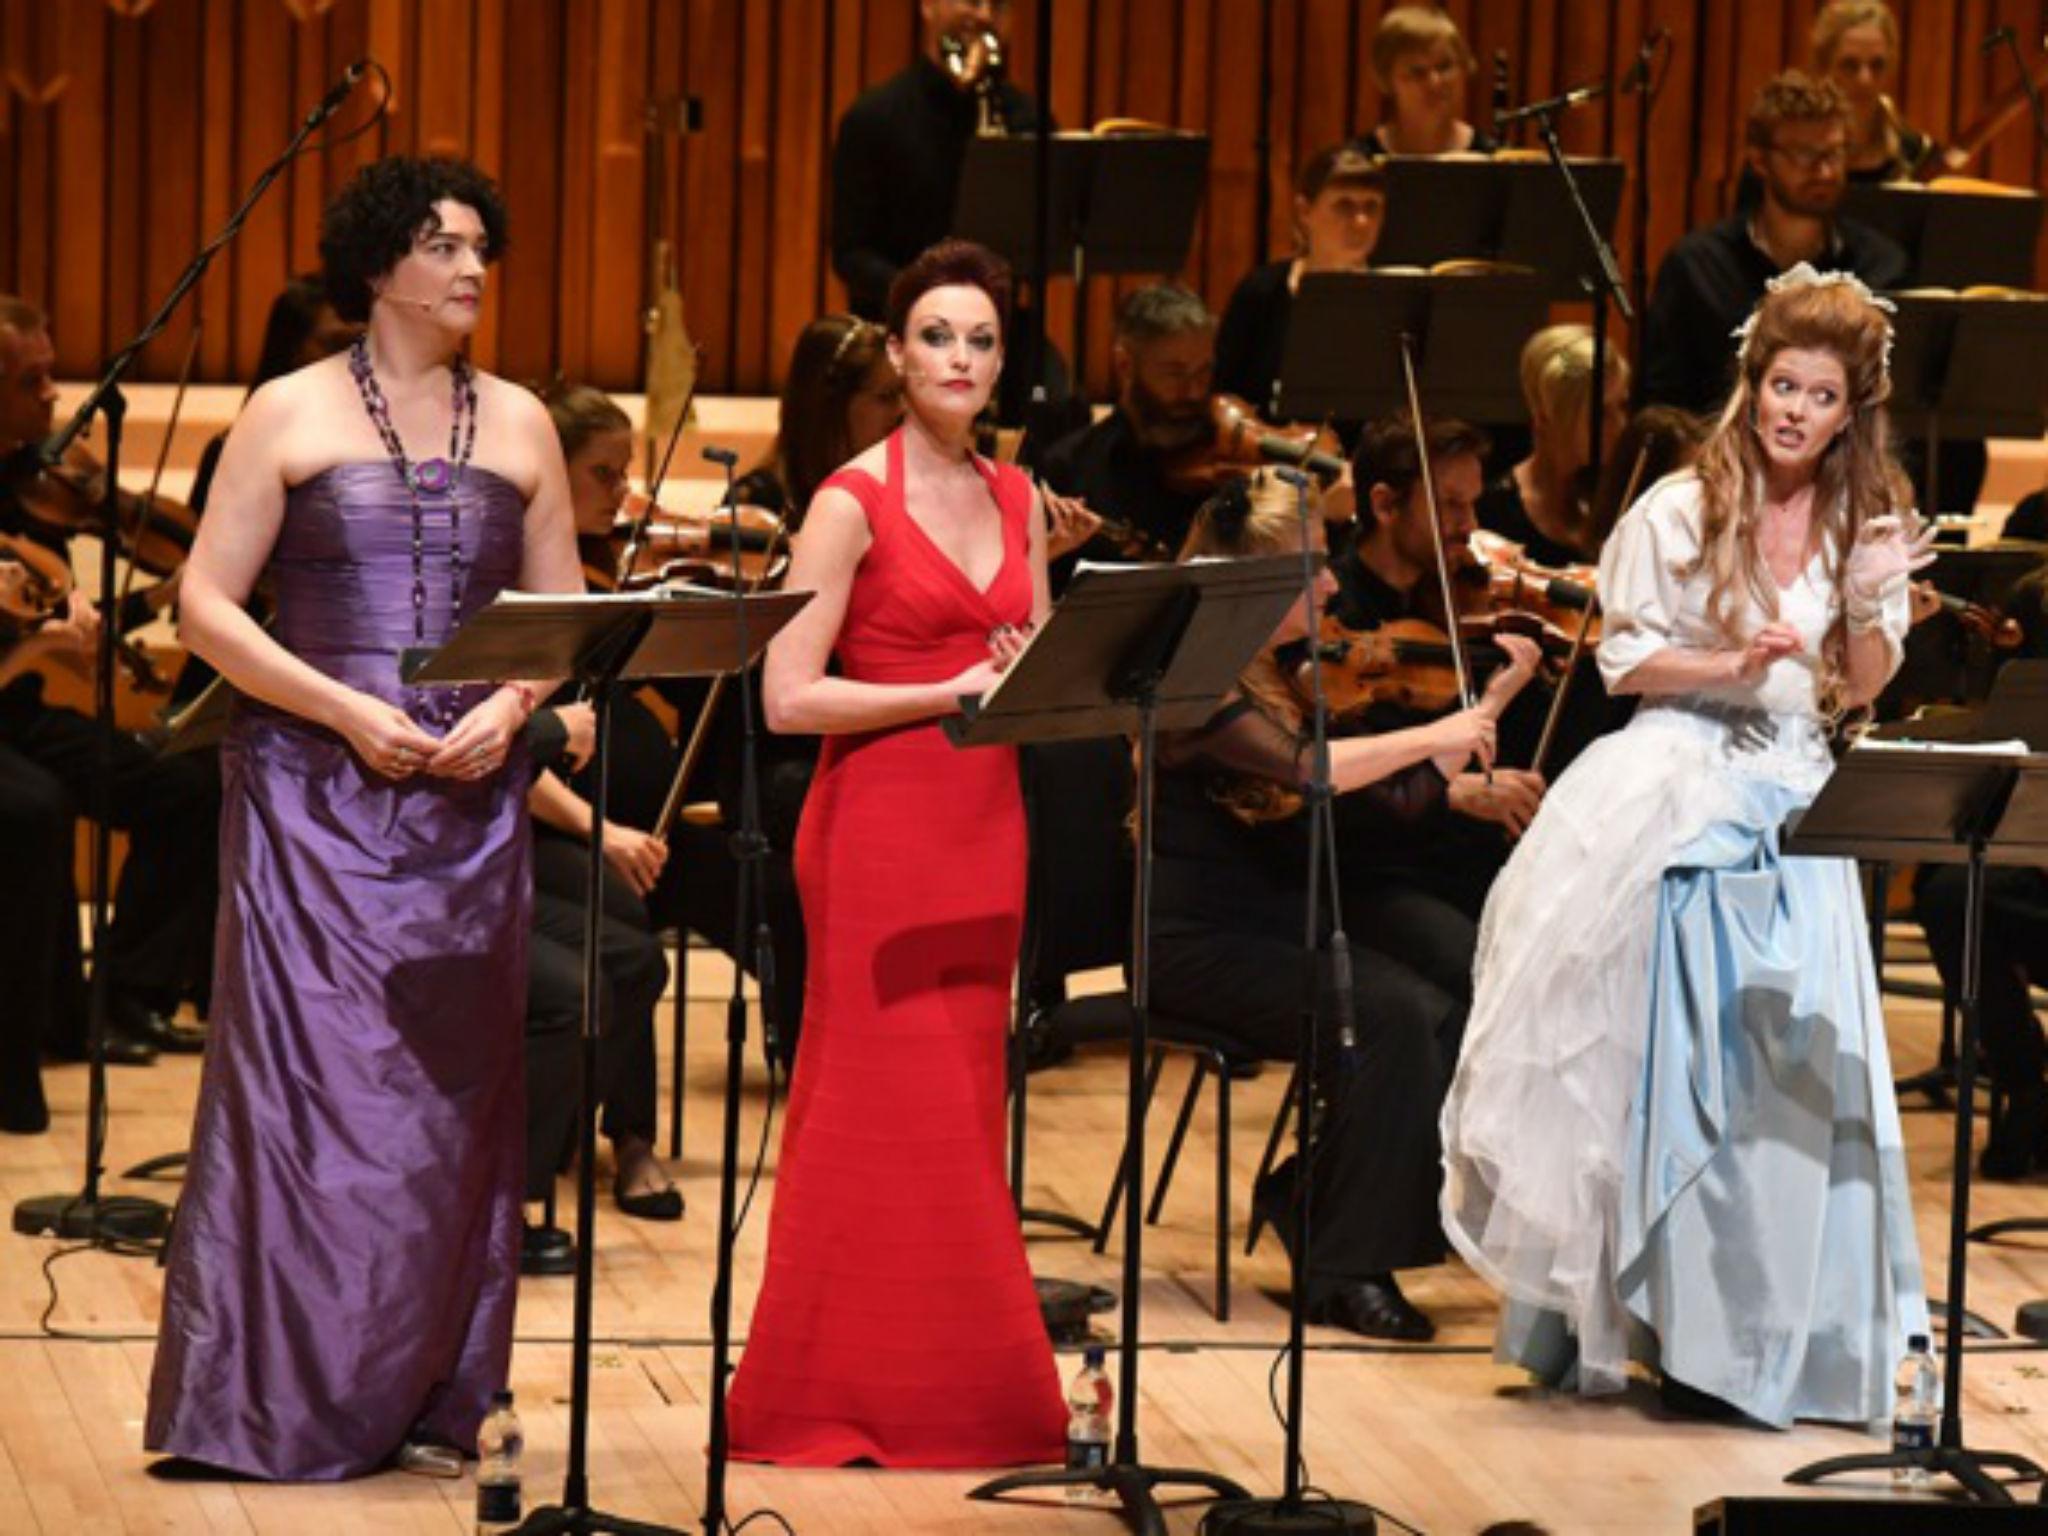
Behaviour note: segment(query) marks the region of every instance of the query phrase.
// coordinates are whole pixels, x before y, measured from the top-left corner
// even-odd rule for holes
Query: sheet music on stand
[[[736,670],[743,660],[736,654],[735,597],[707,588],[659,587],[643,591],[569,595],[503,591],[441,648],[407,649],[401,656],[401,677],[410,684],[556,675],[587,680],[595,662],[629,624],[642,620],[647,627],[616,675],[623,680],[685,676],[709,676]],[[759,649],[812,598],[809,592],[750,593],[745,599],[750,644]]]
[[[1277,392],[1280,412],[1287,419],[1356,422],[1374,419],[1406,406],[1398,342],[1403,333],[1414,338],[1419,352],[1418,385],[1436,410],[1486,424],[1526,421],[1527,409],[1519,384],[1519,356],[1526,339],[1543,325],[1549,305],[1540,278],[1532,272],[1400,273],[1305,273],[1292,305]]]
[[[1102,274],[1164,274],[1179,271],[1187,260],[1208,171],[1211,140],[1204,134],[1175,132],[1098,134],[1064,131],[1051,136],[1051,260],[1053,272],[1083,277]],[[957,185],[952,232],[994,250],[1021,271],[1035,260],[1032,191],[1036,183],[1037,139],[1031,135],[977,137],[969,141]]]
[[[1586,297],[1587,258],[1583,234],[1555,169],[1544,157],[1475,158],[1391,156],[1387,161],[1387,222],[1373,253],[1378,264],[1431,267],[1448,260],[1475,259],[1513,263],[1534,269],[1545,297],[1570,301]],[[1624,168],[1620,160],[1570,158],[1569,163],[1602,236],[1612,237],[1624,185]]]
[[[1157,722],[1162,729],[1188,729],[1203,724],[1236,680],[1244,659],[1259,651],[1287,610],[1301,581],[1299,556],[1289,555],[1162,565],[1080,563],[1056,608],[989,692],[968,703],[963,715],[943,722],[948,737],[958,746],[1079,739],[1129,731],[1134,707],[1114,692],[1115,661],[1141,647],[1158,629],[1191,583],[1199,589],[1204,644],[1177,650],[1158,685]]]
[[[1958,288],[1992,285],[2025,289],[2034,286],[2035,250],[2042,219],[2042,197],[2029,189],[2010,188],[1988,191],[1913,183],[1852,184],[1847,189],[1840,215],[1878,229],[1906,249],[1914,285]]]
[[[1946,439],[2040,436],[2048,420],[2048,296],[1991,296],[1912,289],[1888,295],[1896,305],[1891,412],[1898,433],[1915,437],[1935,430]]]

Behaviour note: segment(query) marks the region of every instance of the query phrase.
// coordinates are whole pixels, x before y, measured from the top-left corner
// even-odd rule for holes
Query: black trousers
[[[46,1126],[47,1114],[40,1077],[40,1053],[46,1041],[78,1039],[84,1031],[85,997],[81,972],[78,912],[73,876],[73,803],[63,784],[46,770],[12,750],[0,746],[0,848],[5,848],[5,874],[0,879],[0,985],[7,1002],[0,1010],[0,1129],[31,1134]]]
[[[1447,1252],[1437,1209],[1442,1167],[1438,1120],[1470,1007],[1470,971],[1476,932],[1470,917],[1439,896],[1400,885],[1347,894],[1344,916],[1351,947],[1358,1054],[1350,1064],[1339,1060],[1337,1029],[1328,1022],[1317,1043],[1322,1105],[1310,1188],[1312,1249],[1305,1267],[1311,1305],[1347,1280],[1440,1262]],[[1272,1059],[1296,1058],[1305,961],[1299,942],[1252,932],[1161,933],[1153,948],[1153,996],[1160,1009],[1217,1031]],[[1335,1019],[1324,975],[1322,1019]]]
[[[109,822],[130,837],[115,893],[106,962],[116,990],[167,1009],[187,995],[204,995],[210,972],[218,892],[219,772],[215,753],[163,757],[125,731],[116,735]],[[17,687],[0,696],[0,814],[10,826],[35,827],[33,852],[7,859],[0,883],[8,888],[7,910],[50,911],[76,898],[69,865],[71,819],[91,813],[99,734],[91,718],[70,710],[43,707],[32,688]],[[44,979],[37,1030],[65,1050],[82,1047],[83,1011],[49,998],[50,983]],[[0,985],[34,987],[35,967],[0,967]],[[68,948],[75,977],[75,942],[59,941],[58,964]],[[61,836],[65,857],[53,858]]]
[[[1994,867],[1986,870],[1980,979],[1980,1041],[1993,1082],[2018,1103],[2038,1106],[2048,1090],[2048,1045],[2027,993],[2031,981],[2048,981],[2048,873],[2030,867]],[[1951,994],[1959,996],[1962,978],[1967,873],[1960,867],[1925,867],[1915,887],[1915,911],[1926,932],[1931,955]]]
[[[583,948],[588,848],[580,842],[537,830],[534,842],[535,890],[529,976],[526,1054],[528,1084],[526,1196],[534,1201],[543,1198],[570,1145],[579,1095],[579,1042],[583,1011]],[[651,929],[645,906],[620,876],[606,866],[599,941],[601,1042],[599,1052],[600,1125],[607,1137],[655,1139],[657,1094],[654,1016],[668,981],[667,958]]]

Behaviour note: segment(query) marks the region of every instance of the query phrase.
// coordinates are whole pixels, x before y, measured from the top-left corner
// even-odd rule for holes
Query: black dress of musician
[[[1202,727],[1162,738],[1157,798],[1152,999],[1165,1012],[1213,1030],[1254,1055],[1285,1060],[1298,1055],[1309,840],[1301,793],[1309,763],[1301,703],[1284,676],[1286,648],[1304,632],[1298,603],[1213,717]],[[1471,953],[1445,958],[1413,907],[1346,880],[1341,907],[1352,953],[1356,1051],[1342,1049],[1338,1012],[1325,975],[1317,1067],[1324,1100],[1309,1192],[1313,1237],[1303,1270],[1310,1318],[1371,1336],[1415,1340],[1432,1336],[1433,1324],[1401,1292],[1393,1271],[1436,1264],[1446,1252],[1435,1203],[1440,1179],[1437,1113],[1457,1055],[1470,993],[1452,973]],[[1491,752],[1499,711],[1535,664],[1532,645],[1478,706],[1412,729],[1332,742],[1339,863],[1388,821],[1430,819],[1442,804],[1444,785],[1476,751]],[[1231,557],[1294,552],[1301,534],[1291,489],[1262,472],[1251,485],[1233,484],[1203,509],[1188,540],[1188,555]],[[1298,1168],[1290,1158],[1255,1190],[1256,1206],[1293,1246],[1290,1218]],[[1335,589],[1324,570],[1321,597]]]

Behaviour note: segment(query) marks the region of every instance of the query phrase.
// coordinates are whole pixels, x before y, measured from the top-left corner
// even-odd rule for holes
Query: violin
[[[14,492],[24,513],[47,530],[66,536],[100,534],[106,471],[83,446],[74,444],[61,464],[41,470],[18,484]],[[158,577],[168,576],[182,565],[197,533],[197,516],[188,507],[167,498],[144,497],[123,490],[118,496],[118,551],[132,565]]]
[[[1522,545],[1485,530],[1473,532],[1461,566],[1454,553],[1452,579],[1461,614],[1526,615],[1539,626],[1569,642],[1588,629],[1587,644],[1597,644],[1601,635],[1596,600],[1597,570],[1587,565],[1550,568],[1528,558]]]
[[[649,498],[642,492],[629,493],[611,532],[620,563],[613,575],[618,588],[628,589],[678,581],[729,588],[738,583],[753,589],[780,580],[788,564],[788,537],[783,519],[761,507],[743,504],[737,508],[739,551],[737,569],[732,548],[733,510],[722,507],[709,512],[692,512],[660,507],[647,517]]]
[[[40,632],[63,617],[74,583],[68,564],[55,552],[26,537],[0,533],[0,648],[0,688],[23,676],[59,668],[89,680],[95,659],[93,652],[81,649],[68,637],[61,638]],[[138,692],[168,694],[171,686],[140,646],[117,636],[114,643],[116,660]]]
[[[1246,402],[1233,395],[1218,393],[1209,402],[1210,429],[1206,437],[1168,456],[1162,472],[1165,484],[1178,494],[1208,496],[1226,481],[1261,466],[1276,463],[1294,465],[1311,472],[1326,487],[1338,480],[1346,469],[1339,442],[1325,426],[1276,427],[1261,421]]]
[[[1442,627],[1422,618],[1399,618],[1368,629],[1352,629],[1330,612],[1323,613],[1317,640],[1291,679],[1302,699],[1313,697],[1312,669],[1320,672],[1322,690],[1332,718],[1342,719],[1382,705],[1420,714],[1442,714],[1460,706],[1463,698],[1450,635]],[[1526,633],[1542,646],[1548,658],[1570,649],[1570,642],[1554,634],[1532,633],[1517,624],[1518,614],[1461,619],[1460,632],[1464,654],[1475,671],[1492,669],[1508,662],[1507,652],[1491,641],[1499,634]]]
[[[2019,621],[1995,607],[1970,601],[1943,591],[1925,582],[1915,582],[1915,592],[1923,595],[1935,605],[1934,611],[1944,612],[1954,617],[1965,632],[1995,649],[2008,650],[2016,648],[2024,641],[2024,631]]]

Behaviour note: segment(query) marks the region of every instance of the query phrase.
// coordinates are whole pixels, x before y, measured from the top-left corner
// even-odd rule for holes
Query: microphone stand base
[[[159,1243],[167,1236],[171,1221],[170,1207],[146,1197],[118,1196],[91,1200],[80,1194],[37,1196],[18,1202],[13,1213],[14,1232],[28,1236],[49,1235],[68,1241],[112,1241],[143,1245]]]

